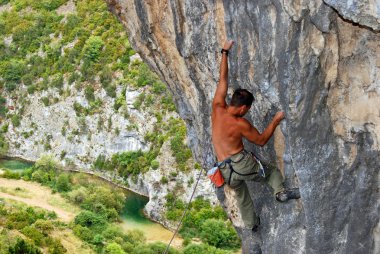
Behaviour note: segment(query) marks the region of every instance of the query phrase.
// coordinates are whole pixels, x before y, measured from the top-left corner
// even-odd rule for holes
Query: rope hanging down
[[[195,185],[191,196],[187,204],[186,208],[183,213],[178,225],[167,247],[164,253],[164,254],[168,254],[169,249],[172,242],[176,234],[177,234],[182,223],[184,218],[186,215],[190,207],[190,204],[194,196],[196,189],[201,177],[203,169],[201,169],[199,173],[198,178]]]

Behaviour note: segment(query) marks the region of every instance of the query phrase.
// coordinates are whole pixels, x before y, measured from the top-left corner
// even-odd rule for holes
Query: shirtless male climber
[[[253,203],[245,181],[249,180],[266,182],[272,187],[275,198],[280,202],[284,202],[290,199],[296,199],[300,198],[298,189],[290,189],[286,190],[283,185],[284,178],[278,169],[274,167],[264,167],[265,170],[260,170],[260,166],[253,154],[245,150],[242,141],[243,136],[249,141],[257,145],[264,146],[272,136],[276,128],[285,117],[284,112],[277,112],[273,119],[263,132],[262,134],[243,117],[249,110],[254,99],[253,95],[248,91],[244,89],[236,89],[228,106],[225,101],[228,87],[228,54],[233,44],[233,41],[226,41],[221,51],[222,59],[220,69],[220,78],[212,104],[212,140],[218,161],[218,165],[226,182],[231,188],[235,190],[237,203],[244,223],[246,227],[256,231],[260,221],[254,211]]]

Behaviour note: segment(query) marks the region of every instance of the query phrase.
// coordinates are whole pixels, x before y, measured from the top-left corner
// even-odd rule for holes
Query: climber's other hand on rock
[[[228,50],[230,50],[232,47],[234,43],[234,41],[232,40],[228,40],[230,41],[226,41],[224,44],[223,49]]]

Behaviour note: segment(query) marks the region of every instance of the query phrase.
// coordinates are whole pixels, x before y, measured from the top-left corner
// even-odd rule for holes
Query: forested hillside
[[[67,174],[66,170],[77,170],[97,175],[147,196],[150,200],[145,211],[147,216],[173,229],[183,212],[201,167],[193,159],[187,144],[185,124],[178,116],[169,91],[130,46],[124,28],[108,10],[106,4],[100,0],[69,1],[65,0],[0,0],[0,157],[15,157],[38,162],[22,173],[0,168],[0,174],[3,178],[31,181],[47,187],[53,192],[58,192],[76,212],[72,221],[63,221],[54,213],[22,203],[0,198],[0,253],[18,253],[22,247],[32,253],[69,253],[74,250],[78,253],[161,253],[167,243],[147,243],[141,232],[123,232],[118,226],[124,196],[120,190],[83,175]],[[190,211],[180,231],[184,245],[178,252],[190,253],[230,253],[239,248],[239,241],[223,210],[217,206],[208,179],[202,178]],[[25,189],[3,187],[0,191],[6,197],[10,196],[26,199],[32,194]],[[170,253],[178,253],[173,249]]]

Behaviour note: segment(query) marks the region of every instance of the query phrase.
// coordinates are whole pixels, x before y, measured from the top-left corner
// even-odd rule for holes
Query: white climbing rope
[[[190,207],[190,204],[194,196],[196,189],[201,177],[203,170],[202,168],[199,173],[198,178],[195,185],[191,196],[187,204],[186,208],[183,213],[181,218],[175,231],[164,253],[164,254],[168,254],[169,249],[172,242],[176,234],[177,234],[182,223],[184,218],[186,215]]]

